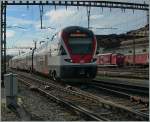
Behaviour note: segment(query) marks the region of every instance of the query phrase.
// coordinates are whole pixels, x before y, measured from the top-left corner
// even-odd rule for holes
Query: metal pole
[[[31,69],[33,73],[33,58],[35,47],[32,51],[32,69]]]
[[[33,62],[34,58],[33,55],[34,57],[34,52],[36,48],[37,41],[34,41],[33,39],[34,45],[34,49],[32,51],[32,69],[31,69],[33,73],[34,69],[34,65]]]
[[[88,23],[88,30],[90,27],[90,9],[92,8],[88,7],[87,6],[87,11]]]
[[[41,27],[41,29],[43,29],[42,25],[43,21],[42,18],[43,20],[43,5],[39,5],[40,15]]]
[[[2,43],[3,39],[3,18],[2,20],[3,17],[3,13],[2,15],[3,11],[3,2],[1,2],[1,72],[3,72],[3,68],[2,70],[3,66],[3,49],[2,51],[3,47],[3,41]],[[4,76],[3,78],[3,74],[1,74],[1,78],[3,81]]]
[[[1,66],[2,76],[1,77],[3,81],[4,76],[2,75],[6,74],[6,3],[5,5],[2,1],[1,3],[1,59],[2,63],[1,61],[2,66],[1,64],[2,68]]]
[[[37,42],[35,40],[34,42],[34,49],[36,49],[36,46]]]
[[[135,66],[135,39],[133,39],[133,66]]]
[[[149,11],[147,11],[147,24],[149,24]]]
[[[6,75],[6,6],[5,4],[4,11],[4,72]]]

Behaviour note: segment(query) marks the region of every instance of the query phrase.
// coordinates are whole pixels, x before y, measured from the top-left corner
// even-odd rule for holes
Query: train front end
[[[84,79],[89,79],[89,80],[93,79],[96,75],[97,71],[96,59],[95,52],[96,54],[97,43],[96,38],[93,33],[93,32],[85,28],[79,27],[70,27],[64,29],[61,34],[65,49],[66,49],[66,53],[67,55],[63,57],[63,59],[60,71],[61,77],[63,79],[79,79],[77,80]]]

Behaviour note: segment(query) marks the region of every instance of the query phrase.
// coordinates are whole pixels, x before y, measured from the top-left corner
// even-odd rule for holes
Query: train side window
[[[49,56],[53,55],[51,54],[52,52],[50,48],[48,54],[49,52]]]
[[[100,51],[96,50],[96,54],[99,54],[99,52]]]
[[[143,49],[143,52],[146,52],[146,49]]]
[[[129,53],[132,53],[131,49],[130,51],[129,49]]]
[[[59,51],[59,55],[66,55],[67,54],[64,48],[62,47],[64,46],[61,46]]]

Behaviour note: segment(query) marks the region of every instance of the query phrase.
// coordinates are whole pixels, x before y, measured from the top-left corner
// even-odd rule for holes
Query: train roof
[[[79,30],[88,32],[89,33],[93,34],[93,32],[87,28],[79,26],[68,26],[70,27],[66,27],[61,30],[67,32],[68,32],[79,29]]]
[[[61,30],[69,33],[70,32],[74,32],[74,30],[78,30],[79,29],[81,31],[83,31],[93,35],[93,32],[90,30],[84,27],[78,26],[69,26],[64,28]],[[32,51],[29,51],[29,52],[16,56],[11,59],[15,60],[13,59],[18,59],[22,58],[26,56],[30,56],[32,53]],[[36,51],[40,50],[46,47],[49,42],[50,42],[52,41],[48,41],[46,42],[40,46],[40,47],[35,50]],[[59,33],[58,31],[56,34],[53,35],[55,35]]]
[[[16,59],[20,59],[25,57],[29,55],[31,55],[32,51],[31,51],[24,53],[20,55],[18,55],[12,58],[12,60]]]
[[[124,55],[120,53],[104,53],[102,54],[98,54],[98,56],[105,55]]]
[[[98,54],[98,56],[103,55],[111,55],[113,53],[105,53],[101,54]]]

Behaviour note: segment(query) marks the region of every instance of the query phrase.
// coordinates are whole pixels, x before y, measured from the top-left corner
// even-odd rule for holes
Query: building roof
[[[149,33],[149,25],[145,25],[145,26],[139,29],[130,31],[124,34],[118,34],[120,35],[115,34],[105,35],[96,35],[97,40],[98,44],[98,47],[109,48],[113,48],[120,47],[123,43],[121,42],[123,42],[135,39],[135,44],[136,42],[136,41],[143,40],[143,37],[146,43],[148,41]],[[141,43],[145,43],[142,41],[141,41]]]

